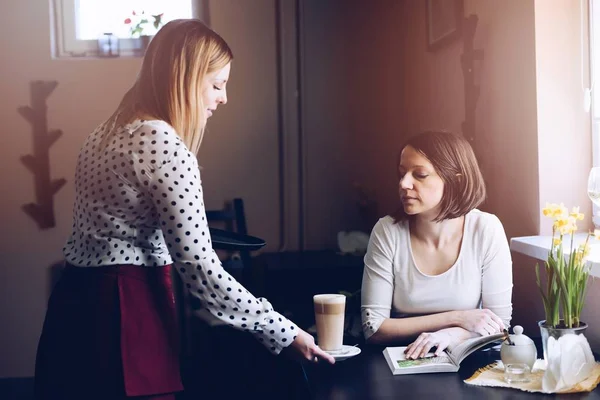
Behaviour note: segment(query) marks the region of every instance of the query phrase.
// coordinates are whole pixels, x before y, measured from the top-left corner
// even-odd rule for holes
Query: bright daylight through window
[[[589,0],[589,37],[590,59],[590,66],[589,93],[591,93],[592,102],[591,113],[592,144],[593,166],[588,179],[588,195],[593,203],[593,222],[596,227],[600,226],[600,193],[598,186],[600,186],[600,154],[600,93],[598,85],[596,83],[600,75],[600,0]]]
[[[118,37],[122,55],[131,54],[136,45],[136,39],[141,35],[154,35],[157,30],[154,26],[155,17],[160,15],[159,19],[162,24],[177,18],[191,18],[194,14],[193,0],[54,0],[55,30],[55,53],[58,57],[89,56],[95,55],[97,48],[97,39],[106,33],[110,33]],[[140,21],[139,29],[135,29]]]
[[[592,131],[593,153],[593,162],[594,166],[600,166],[600,93],[597,81],[600,76],[600,0],[589,0],[589,18],[590,24],[589,28],[590,36],[590,58],[591,62],[590,71],[590,81],[589,83],[592,96],[592,106],[591,111]]]

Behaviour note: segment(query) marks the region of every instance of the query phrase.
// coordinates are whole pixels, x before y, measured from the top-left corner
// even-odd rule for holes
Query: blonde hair
[[[135,83],[124,96],[117,109],[106,122],[105,126],[119,127],[138,119],[156,119],[164,121],[171,125],[189,149],[194,153],[198,151],[203,137],[206,120],[205,107],[202,101],[203,84],[205,76],[226,66],[233,58],[231,50],[224,39],[197,19],[180,19],[171,21],[164,25],[151,41],[146,51],[141,68]],[[113,128],[103,138],[103,143],[108,143],[108,139],[117,130]]]

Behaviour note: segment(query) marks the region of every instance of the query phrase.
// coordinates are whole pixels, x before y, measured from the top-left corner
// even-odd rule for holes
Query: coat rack
[[[481,49],[474,49],[474,38],[478,20],[478,16],[472,13],[469,17],[465,18],[463,28],[463,53],[461,56],[461,62],[464,79],[465,109],[465,119],[462,125],[462,130],[464,135],[471,144],[478,155],[475,120],[476,118],[476,105],[480,95],[480,88],[475,82],[475,62],[484,60],[484,51]]]
[[[40,229],[47,229],[55,226],[55,221],[53,203],[53,197],[67,181],[63,179],[50,180],[49,147],[62,135],[62,131],[58,130],[47,131],[47,111],[46,100],[59,83],[55,81],[32,81],[30,84],[31,106],[20,106],[17,111],[32,125],[33,145],[33,154],[21,156],[21,162],[34,174],[36,203],[30,203],[22,206],[23,211],[35,220]]]

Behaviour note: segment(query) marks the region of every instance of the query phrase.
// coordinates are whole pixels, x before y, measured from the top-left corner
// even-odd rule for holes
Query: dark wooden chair
[[[200,301],[191,295],[184,287],[178,273],[173,270],[173,279],[180,327],[181,349],[182,359],[190,358],[198,349],[193,347],[201,346],[203,332],[207,329],[206,324],[193,314],[201,308]],[[222,229],[240,234],[247,234],[247,230],[243,200],[238,197],[225,204],[223,209],[217,210],[207,210],[206,215],[210,227]],[[249,251],[245,250],[237,251],[218,250],[218,246],[214,246],[217,251],[224,268],[227,272],[244,285],[251,275],[251,257]]]
[[[207,210],[206,215],[210,226],[218,227],[223,226],[225,230],[231,231],[240,234],[247,235],[247,230],[243,200],[240,198],[235,198],[231,203],[227,203],[222,210]],[[221,260],[225,269],[233,275],[238,281],[243,282],[247,280],[248,272],[251,266],[251,257],[249,251],[245,250],[230,252]]]

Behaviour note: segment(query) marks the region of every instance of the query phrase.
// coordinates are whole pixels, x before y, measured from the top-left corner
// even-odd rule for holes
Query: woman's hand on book
[[[458,311],[459,315],[459,320],[458,325],[466,330],[480,334],[482,336],[486,336],[500,333],[504,330],[504,325],[501,319],[494,313],[488,309],[475,309],[473,310]]]
[[[435,356],[439,355],[454,341],[453,334],[443,329],[436,332],[425,332],[419,335],[414,342],[407,346],[405,353],[407,359],[416,359],[425,357],[433,347],[436,347]]]
[[[303,330],[300,330],[294,341],[286,348],[282,351],[291,358],[300,361],[318,362],[323,360],[331,364],[335,363],[334,357],[324,351],[315,344],[314,337]]]

